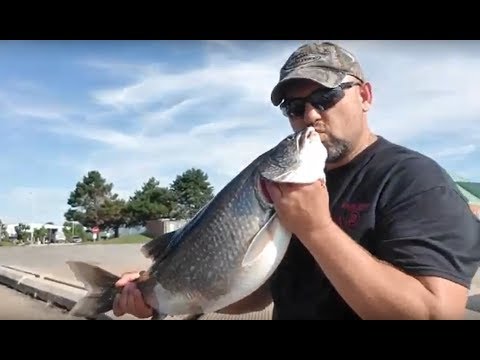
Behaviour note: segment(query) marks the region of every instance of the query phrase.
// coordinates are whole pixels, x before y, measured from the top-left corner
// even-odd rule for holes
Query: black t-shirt
[[[477,269],[480,257],[480,223],[469,208],[467,202],[447,173],[433,160],[417,152],[390,142],[381,137],[347,165],[326,172],[331,213],[334,220],[348,235],[378,258],[387,261],[406,272],[415,275],[432,275],[446,278],[468,287]],[[286,256],[272,277],[270,283],[274,306],[274,319],[358,319],[358,317],[339,295],[323,273],[320,267],[298,239],[293,237]]]

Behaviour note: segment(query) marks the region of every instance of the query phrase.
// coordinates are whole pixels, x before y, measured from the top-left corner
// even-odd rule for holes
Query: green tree
[[[15,225],[15,230],[17,237],[17,241],[19,242],[23,242],[29,239],[30,235],[29,233],[30,227],[31,226],[21,223],[19,223],[16,227]]]
[[[119,228],[127,222],[126,209],[126,201],[115,196],[110,199],[107,199],[102,205],[99,212],[100,216],[103,221],[103,229],[112,229],[115,233],[115,237],[119,237]]]
[[[7,225],[5,224],[0,220],[0,240],[3,241],[9,241],[9,235],[7,231]]]
[[[175,197],[177,205],[172,213],[176,218],[185,219],[190,218],[196,214],[203,206],[213,198],[213,188],[208,180],[208,175],[200,169],[192,168],[187,170],[180,175],[178,175],[171,185],[171,189]]]
[[[33,230],[33,241],[39,241],[44,244],[45,238],[48,234],[48,230],[43,226],[41,228]]]
[[[67,203],[72,207],[64,214],[67,221],[77,221],[86,227],[90,228],[96,226],[102,228],[105,223],[105,219],[101,216],[106,212],[101,209],[108,201],[117,200],[118,194],[112,194],[113,184],[106,181],[97,170],[88,172],[81,181],[77,182],[76,187],[71,193]]]
[[[129,201],[126,207],[126,212],[129,219],[128,224],[134,226],[145,225],[147,221],[171,216],[172,211],[175,206],[175,197],[172,191],[168,187],[159,187],[159,181],[152,177],[145,183],[144,183],[141,189],[136,191]]]
[[[66,238],[67,242],[71,242],[73,238],[73,237],[80,237],[84,242],[87,238],[86,234],[85,229],[80,223],[71,221],[65,221],[63,225],[63,232]]]

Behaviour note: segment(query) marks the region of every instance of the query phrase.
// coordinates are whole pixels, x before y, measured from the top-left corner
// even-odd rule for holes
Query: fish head
[[[259,172],[261,177],[272,182],[278,182],[298,184],[307,184],[315,182],[319,180],[325,180],[325,164],[328,156],[326,148],[321,141],[319,133],[311,126],[294,133],[286,137],[273,148],[269,152],[260,166]]]

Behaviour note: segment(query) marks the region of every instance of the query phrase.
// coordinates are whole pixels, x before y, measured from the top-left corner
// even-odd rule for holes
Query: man
[[[254,294],[221,312],[238,313],[260,310],[274,300],[274,319],[463,319],[470,285],[480,260],[480,238],[479,223],[447,173],[432,160],[418,153],[390,142],[369,129],[367,115],[372,103],[372,89],[354,55],[331,42],[303,44],[290,56],[281,70],[279,82],[272,91],[272,101],[288,118],[293,129],[298,130],[310,125],[315,127],[328,151],[326,187],[320,182],[305,186],[269,184],[268,189],[282,223],[295,234],[284,260],[266,285]],[[153,315],[129,281],[137,276],[130,274],[121,279],[118,286],[126,285],[121,297],[117,299],[114,311],[119,316],[127,312],[143,318]]]

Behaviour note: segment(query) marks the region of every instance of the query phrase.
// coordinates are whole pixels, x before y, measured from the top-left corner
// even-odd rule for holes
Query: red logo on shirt
[[[346,202],[341,205],[341,207],[344,211],[339,215],[335,215],[334,218],[335,222],[341,227],[347,227],[351,229],[355,228],[357,226],[363,212],[367,211],[370,207],[370,203],[346,203]]]

